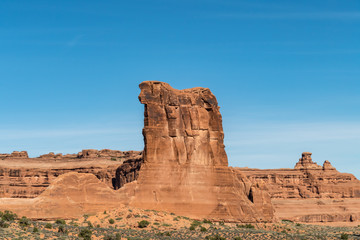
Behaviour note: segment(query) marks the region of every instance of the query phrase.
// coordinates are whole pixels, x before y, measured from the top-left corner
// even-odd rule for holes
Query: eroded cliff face
[[[258,184],[254,184],[244,176],[236,175],[235,171],[229,168],[223,142],[224,136],[222,126],[222,120],[217,101],[209,89],[205,88],[197,88],[181,90],[174,89],[166,83],[154,81],[140,83],[141,92],[138,99],[145,105],[145,116],[143,133],[145,142],[144,157],[144,163],[141,168],[130,205],[148,209],[164,210],[186,216],[248,222],[269,221],[273,220],[273,209],[269,195],[261,189]]]
[[[139,97],[140,102],[145,105],[144,124],[143,132],[145,144],[145,161],[153,163],[171,163],[183,165],[189,164],[193,165],[214,166],[227,166],[227,156],[225,152],[223,141],[224,135],[222,127],[222,119],[216,98],[208,88],[197,88],[181,90],[174,89],[166,83],[158,82],[144,82],[140,84],[141,92]]]
[[[107,185],[92,174],[87,173],[69,172],[59,176],[51,183],[51,187],[46,188],[40,195],[32,199],[18,199],[0,198],[0,211],[9,210],[14,212],[21,216],[26,216],[33,219],[63,219],[78,218],[85,214],[94,214],[105,210],[117,208],[123,206],[118,202],[122,201],[121,195],[107,186]]]
[[[37,158],[28,158],[28,154],[24,151],[20,152],[14,152],[11,154],[0,154],[0,198],[33,198],[39,195],[59,176],[65,173],[71,172],[86,173],[92,173],[101,181],[112,188],[116,188],[117,181],[116,174],[117,169],[124,164],[129,167],[124,168],[123,174],[128,177],[122,178],[122,184],[136,180],[138,167],[132,168],[129,164],[130,161],[135,165],[142,162],[142,152],[132,151],[125,152],[107,149],[99,150],[90,149],[74,154],[70,154],[64,155],[51,153],[43,155]]]
[[[349,222],[358,221],[360,214],[360,181],[351,174],[338,172],[335,167],[333,167],[329,161],[325,161],[322,167],[312,160],[311,153],[305,151],[294,169],[266,169],[234,168],[239,175],[246,175],[253,183],[257,183],[264,186],[271,196],[273,205],[276,211],[275,214],[277,218],[303,222]]]
[[[311,153],[305,151],[294,169],[263,169],[235,168],[240,174],[244,174],[254,183],[265,184],[272,198],[286,199],[301,198],[360,198],[360,181],[352,174],[338,172],[335,167],[334,168],[328,160],[324,162],[323,167],[312,161]]]

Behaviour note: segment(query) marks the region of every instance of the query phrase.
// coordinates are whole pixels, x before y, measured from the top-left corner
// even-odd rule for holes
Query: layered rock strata
[[[262,169],[236,168],[235,170],[240,175],[245,175],[254,183],[262,184],[271,196],[273,205],[275,209],[275,214],[278,219],[286,219],[296,221],[313,223],[316,222],[349,222],[358,221],[360,216],[360,181],[351,174],[338,172],[327,159],[322,166],[312,161],[310,152],[304,152],[296,165],[294,169]]]
[[[244,176],[235,173],[235,171],[228,167],[227,157],[223,142],[224,137],[222,125],[222,119],[216,98],[208,88],[196,88],[181,90],[174,89],[166,83],[154,81],[140,83],[141,92],[138,99],[145,105],[145,116],[143,133],[145,143],[144,162],[139,173],[139,177],[134,187],[134,195],[130,200],[130,205],[148,209],[162,210],[192,217],[203,218],[222,219],[228,221],[237,221],[248,222],[269,221],[273,220],[273,210],[269,195],[257,184],[250,181]]]
[[[245,174],[252,182],[266,185],[271,198],[281,198],[285,199],[298,198],[360,198],[360,182],[354,175],[346,173],[340,173],[333,167],[329,161],[324,162],[323,166],[318,165],[311,160],[311,153],[305,152],[302,157],[296,165],[294,169],[261,169],[239,168],[235,168],[239,174]]]
[[[0,211],[9,210],[14,212],[21,216],[26,216],[33,219],[60,219],[78,218],[85,214],[94,214],[106,210],[123,207],[120,203],[122,200],[121,195],[102,182],[92,174],[86,173],[68,172],[57,177],[47,189],[34,199],[18,199],[0,198]]]
[[[25,151],[21,152],[15,152],[11,154],[0,154],[0,198],[32,198],[36,197],[41,193],[59,176],[65,173],[71,172],[86,173],[92,173],[100,180],[110,187],[114,189],[116,181],[116,170],[124,163],[131,161],[135,163],[142,161],[142,152],[132,151],[125,152],[105,149],[101,151],[89,149],[76,154],[70,154],[64,155],[51,153],[43,155],[37,158],[28,158],[28,154]],[[137,173],[132,178],[133,170],[125,167],[123,172],[127,177],[121,180],[123,184],[127,182],[135,180]],[[131,171],[128,174],[127,170]]]

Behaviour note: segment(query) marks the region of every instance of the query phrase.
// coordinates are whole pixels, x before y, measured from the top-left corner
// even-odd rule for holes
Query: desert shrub
[[[62,219],[58,219],[54,222],[57,224],[59,224],[66,225],[66,221]]]
[[[160,225],[160,223],[156,222],[154,223],[152,224],[154,225]]]
[[[33,228],[33,233],[35,233],[39,232],[39,229],[36,227]]]
[[[93,224],[89,221],[87,221],[88,227],[89,228],[93,228]]]
[[[104,236],[103,240],[121,240],[121,235],[118,233],[114,234],[116,235],[111,235],[111,234]]]
[[[345,233],[342,233],[340,237],[340,239],[344,239],[347,240],[349,237],[349,235]]]
[[[52,228],[52,224],[50,223],[46,223],[45,228],[50,229]]]
[[[114,224],[115,223],[114,219],[110,218],[112,219],[109,219],[108,221],[110,224]]]
[[[26,227],[31,225],[31,223],[30,219],[26,218],[28,217],[23,216],[19,221],[19,225],[23,227]]]
[[[294,223],[292,220],[284,219],[283,218],[282,222],[287,223]]]
[[[59,225],[58,230],[59,233],[63,233],[66,234],[68,232],[66,228],[65,229],[65,225]]]
[[[222,237],[218,234],[212,236],[210,235],[205,237],[205,239],[210,240],[226,240],[226,238]]]
[[[200,229],[201,232],[206,232],[208,230],[206,228],[201,226]]]
[[[140,228],[144,228],[146,227],[151,223],[145,220],[141,220],[143,221],[138,222],[138,227]]]
[[[242,238],[240,237],[235,237],[234,240],[242,240]]]
[[[2,217],[1,215],[2,220],[7,221],[14,221],[17,217],[17,215],[16,214],[11,212],[11,211],[6,210],[2,215]]]
[[[165,232],[165,236],[171,236],[171,233],[169,232]]]
[[[224,221],[220,221],[219,224],[220,225],[224,225]]]
[[[8,228],[9,226],[9,224],[4,221],[5,220],[0,219],[0,228]]]
[[[251,224],[247,224],[241,225],[237,224],[236,226],[239,228],[246,228],[251,229],[256,228]]]
[[[86,240],[91,240],[92,232],[90,229],[86,228],[82,229],[81,229],[78,235],[78,237],[83,239]]]
[[[190,224],[193,225],[196,227],[202,224],[200,223],[202,222],[195,220]]]
[[[209,220],[205,219],[204,218],[203,223],[211,224],[213,223]]]
[[[192,231],[196,229],[196,227],[201,226],[201,222],[200,222],[196,220],[194,220],[191,224],[190,228],[188,229]]]

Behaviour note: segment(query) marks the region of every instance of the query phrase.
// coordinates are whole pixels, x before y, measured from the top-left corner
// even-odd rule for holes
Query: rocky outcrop
[[[15,159],[21,158],[19,159],[24,159],[28,158],[28,153],[25,151],[14,151],[10,154],[0,154],[0,159],[4,160],[9,158],[13,159],[17,158]]]
[[[92,174],[85,173],[69,172],[57,177],[48,188],[37,197],[32,199],[18,199],[0,198],[0,211],[9,210],[14,212],[21,216],[26,216],[33,219],[54,219],[63,218],[61,219],[78,218],[85,214],[93,214],[114,208],[120,208],[122,205],[118,203],[122,201],[121,195],[102,182]]]
[[[265,184],[272,198],[281,198],[285,199],[298,198],[360,198],[360,181],[356,177],[351,174],[338,172],[331,164],[328,160],[324,162],[323,166],[318,165],[311,160],[311,153],[305,152],[302,157],[296,165],[294,169],[264,169],[236,168],[239,174],[244,174],[254,183]]]
[[[360,214],[360,181],[351,174],[338,172],[335,167],[332,166],[330,162],[326,160],[322,166],[319,165],[312,161],[310,152],[304,152],[294,169],[264,169],[236,168],[237,173],[242,175],[245,174],[252,182],[265,185],[267,190],[271,196],[273,205],[275,208],[275,214],[278,219],[286,219],[296,221],[313,223],[314,222],[347,222],[358,221]]]
[[[311,155],[313,154],[309,152],[303,152],[302,154],[302,158],[299,159],[299,162],[295,165],[295,169],[306,170],[318,170],[322,169],[322,167],[316,163],[312,161]]]
[[[26,152],[17,152],[10,154],[2,154],[2,160],[0,162],[0,198],[32,198],[36,197],[40,194],[59,176],[69,172],[88,173],[92,173],[101,181],[110,187],[115,188],[117,168],[129,160],[137,162],[142,162],[142,152],[131,151],[125,152],[105,149],[103,150],[84,150],[77,154],[70,154],[64,155],[51,153],[42,155],[38,158],[24,158],[27,156]],[[133,174],[133,169],[124,168],[123,174],[127,175],[123,183],[132,181],[136,179],[137,174]],[[127,174],[127,170],[132,171]]]
[[[134,186],[134,196],[129,200],[130,205],[148,209],[162,210],[192,217],[203,218],[222,219],[228,221],[237,221],[248,222],[269,221],[273,220],[273,210],[269,195],[260,188],[258,184],[254,184],[244,176],[237,175],[228,165],[223,142],[224,136],[222,126],[222,120],[217,101],[209,89],[205,88],[197,88],[181,90],[174,89],[169,85],[162,82],[151,81],[141,83],[139,99],[145,106],[145,116],[143,133],[145,142],[144,157],[144,162],[141,167],[138,180]]]
[[[323,170],[326,171],[337,171],[335,167],[334,168],[328,160],[325,160],[324,164],[323,165]]]
[[[344,198],[340,199],[326,198],[316,199],[318,198],[309,198],[307,199],[273,199],[272,201],[274,206],[276,210],[276,216],[280,219],[285,219],[294,221],[299,222],[316,223],[341,222],[355,222],[359,221],[360,213],[360,198]]]
[[[172,88],[168,84],[160,82],[144,82],[140,85],[141,91],[139,99],[145,106],[144,134],[145,148],[145,161],[153,163],[165,163],[169,162],[183,165],[188,164],[212,166],[227,166],[227,158],[224,147],[223,140],[224,136],[222,126],[222,119],[216,99],[209,89],[205,88],[196,88],[179,91]]]
[[[119,189],[127,183],[133,182],[134,181],[138,179],[140,169],[143,162],[143,158],[139,158],[135,159],[125,160],[121,166],[117,168],[114,183],[113,185],[115,190]]]

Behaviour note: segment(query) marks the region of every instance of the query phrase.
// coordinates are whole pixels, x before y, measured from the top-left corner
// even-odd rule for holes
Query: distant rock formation
[[[335,167],[334,168],[328,160],[325,160],[325,161],[322,168],[323,168],[324,171],[337,171]]]
[[[36,197],[44,191],[56,178],[62,174],[70,172],[87,173],[92,173],[99,179],[110,187],[117,189],[116,172],[119,167],[123,164],[127,165],[129,161],[135,163],[141,164],[142,160],[142,152],[134,151],[129,151],[125,152],[114,150],[104,149],[99,151],[91,149],[87,149],[77,154],[66,154],[66,155],[51,153],[42,155],[37,158],[28,158],[27,151],[18,152],[16,151],[11,154],[0,154],[0,198],[32,198]],[[121,182],[123,184],[137,179],[139,169],[134,170],[129,168],[123,168],[124,177]]]
[[[79,217],[86,213],[88,214],[101,212],[112,208],[118,208],[122,206],[119,202],[121,201],[121,196],[98,179],[93,174],[72,172],[68,172],[56,178],[48,188],[37,197],[32,199],[18,199],[0,198],[0,211],[9,210],[14,212],[21,216],[26,216],[33,219],[56,219],[61,218],[66,219]]]
[[[356,177],[351,174],[338,172],[335,167],[332,166],[330,162],[326,160],[322,167],[311,160],[311,153],[305,151],[294,169],[266,169],[262,170],[258,169],[242,168],[237,168],[240,174],[244,174],[254,183],[260,183],[265,184],[272,198],[283,198],[285,199],[300,198],[360,198],[360,182]]]
[[[308,170],[317,170],[322,169],[322,167],[316,163],[312,161],[311,155],[313,154],[309,152],[303,152],[302,154],[302,158],[300,158],[298,163],[295,165],[295,169]]]
[[[273,220],[273,210],[269,195],[260,188],[258,184],[253,184],[244,176],[237,175],[229,168],[223,142],[224,137],[221,116],[216,98],[208,88],[197,88],[181,90],[174,89],[166,83],[154,81],[140,83],[141,92],[138,99],[145,105],[145,116],[143,133],[145,142],[144,163],[141,167],[138,180],[135,186],[134,195],[130,201],[130,205],[148,209],[163,210],[188,216],[217,219],[229,221],[256,222]]]
[[[12,159],[16,158],[18,159],[19,158],[24,159],[28,158],[28,153],[25,151],[14,151],[10,154],[0,154],[0,159],[3,160],[7,158],[14,158]]]

